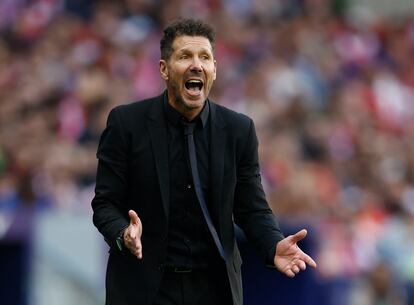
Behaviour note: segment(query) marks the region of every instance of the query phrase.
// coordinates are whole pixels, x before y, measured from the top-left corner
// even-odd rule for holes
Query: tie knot
[[[196,126],[196,122],[185,122],[184,120],[180,120],[181,123],[184,127],[184,135],[186,136],[192,134],[193,134],[194,130]]]

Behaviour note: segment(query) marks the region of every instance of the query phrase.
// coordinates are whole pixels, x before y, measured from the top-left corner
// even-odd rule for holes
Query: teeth
[[[195,79],[191,79],[187,81],[186,80],[185,86],[187,89],[194,90],[201,90],[203,86],[203,82],[200,80]]]

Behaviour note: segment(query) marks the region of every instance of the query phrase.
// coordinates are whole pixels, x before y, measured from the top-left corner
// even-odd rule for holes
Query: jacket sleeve
[[[268,205],[262,185],[258,157],[258,144],[254,124],[252,120],[250,120],[249,134],[240,159],[237,166],[237,178],[234,202],[234,218],[236,223],[244,232],[246,236],[259,252],[267,265],[274,266],[274,257],[277,243],[284,238],[277,221],[276,217]]]
[[[94,224],[103,236],[111,248],[116,249],[115,245],[116,239],[122,231],[129,225],[129,221],[127,217],[127,208],[126,201],[127,197],[128,173],[128,138],[121,121],[118,108],[114,108],[109,114],[106,127],[101,136],[97,152],[98,163],[96,179],[95,195],[92,201],[93,217]]]

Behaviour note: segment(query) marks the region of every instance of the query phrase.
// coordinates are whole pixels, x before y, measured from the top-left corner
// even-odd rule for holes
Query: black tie
[[[196,123],[189,123],[182,121],[181,122],[184,126],[184,133],[187,139],[187,143],[190,162],[191,171],[196,194],[199,203],[210,232],[219,251],[222,258],[226,260],[225,252],[222,245],[220,241],[216,230],[213,224],[210,214],[206,205],[205,197],[202,189],[198,172],[197,159],[193,133]]]

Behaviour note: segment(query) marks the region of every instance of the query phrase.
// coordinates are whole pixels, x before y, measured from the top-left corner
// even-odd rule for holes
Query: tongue
[[[189,84],[186,86],[188,90],[194,93],[198,93],[200,90],[198,85],[193,84]]]
[[[198,86],[191,86],[190,85],[189,90],[195,92],[199,92],[200,91]]]

